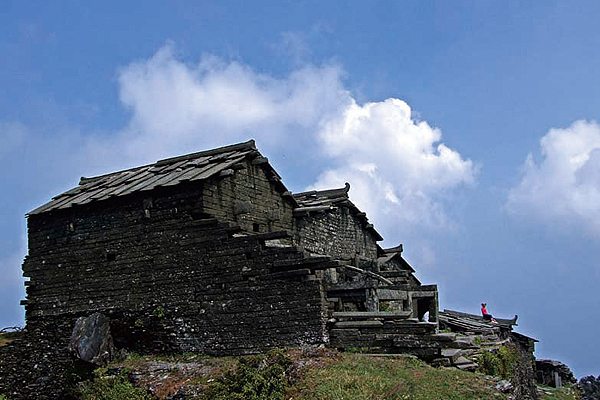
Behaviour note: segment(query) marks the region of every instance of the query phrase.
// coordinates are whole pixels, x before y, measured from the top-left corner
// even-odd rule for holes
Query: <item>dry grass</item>
[[[6,332],[0,333],[0,347],[1,347],[11,342],[20,337],[23,333],[20,331],[16,331],[14,332]]]

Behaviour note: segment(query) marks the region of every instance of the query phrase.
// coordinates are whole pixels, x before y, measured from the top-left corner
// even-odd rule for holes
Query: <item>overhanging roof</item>
[[[253,140],[245,142],[209,150],[176,157],[160,160],[153,164],[133,168],[91,178],[82,177],[78,186],[55,197],[49,202],[28,213],[28,215],[42,214],[49,211],[68,208],[139,192],[146,192],[161,187],[175,186],[184,182],[201,181],[220,174],[240,163],[247,157],[252,157],[253,163],[260,164],[264,167],[270,180],[276,184],[281,192],[288,192],[278,174],[258,151]]]
[[[369,222],[365,212],[360,211],[349,199],[348,193],[350,189],[350,184],[346,183],[344,188],[340,188],[316,191],[316,190],[292,194],[299,206],[294,211],[295,216],[300,216],[307,213],[318,212],[326,212],[340,206],[347,206],[351,211],[361,222],[366,230],[370,231],[378,242],[384,238],[374,229],[373,225]]]

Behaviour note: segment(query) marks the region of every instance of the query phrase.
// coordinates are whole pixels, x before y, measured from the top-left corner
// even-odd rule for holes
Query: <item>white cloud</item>
[[[120,99],[132,112],[129,142],[128,147],[137,152],[140,148],[153,153],[156,148],[174,154],[245,140],[254,136],[262,149],[271,145],[281,145],[293,135],[300,136],[311,133],[324,116],[351,102],[350,95],[341,83],[342,69],[335,65],[318,67],[309,66],[296,70],[286,77],[279,79],[265,74],[261,74],[236,61],[226,62],[214,56],[204,56],[197,65],[189,65],[176,59],[173,46],[167,45],[159,50],[150,60],[130,64],[119,72]]]
[[[313,186],[319,188],[343,185],[345,180],[352,183],[351,198],[380,226],[399,224],[415,227],[439,228],[451,225],[444,211],[443,200],[448,191],[462,184],[473,183],[476,169],[471,161],[463,159],[459,153],[440,143],[441,133],[439,129],[433,128],[423,121],[417,123],[412,117],[410,107],[404,101],[392,98],[382,102],[368,103],[362,106],[353,103],[335,118],[325,122],[318,133],[324,150],[332,158],[332,163]]]
[[[323,172],[315,180],[314,186],[320,188],[342,187],[346,180],[352,184],[351,198],[369,217],[384,236],[402,226],[400,234],[416,228],[436,229],[450,225],[444,209],[447,194],[462,184],[473,182],[475,171],[472,162],[441,143],[441,131],[425,123],[413,120],[410,107],[398,98],[359,106],[342,82],[343,70],[337,65],[306,65],[281,78],[261,73],[238,61],[225,61],[213,56],[203,56],[197,64],[189,64],[178,59],[173,45],[167,44],[147,60],[138,61],[119,69],[118,81],[121,101],[132,112],[128,126],[118,131],[86,135],[76,132],[66,144],[61,139],[55,146],[45,142],[36,146],[35,153],[44,153],[44,163],[80,175],[90,176],[155,161],[159,159],[255,138],[261,151],[274,159],[283,154],[278,163],[285,164],[285,155],[293,152],[295,165],[286,167],[305,173],[307,169]],[[47,172],[43,178],[49,186],[52,178]]]
[[[580,120],[573,123],[570,127],[563,129],[552,129],[540,140],[541,160],[536,162],[533,155],[529,154],[523,167],[523,175],[520,183],[510,190],[506,207],[508,212],[519,215],[530,215],[545,221],[576,223],[594,231],[600,231],[600,127],[598,123]]]
[[[359,106],[342,83],[343,69],[334,65],[316,66],[306,65],[281,78],[259,73],[238,61],[226,62],[214,56],[203,56],[198,64],[187,64],[177,59],[173,45],[166,45],[148,60],[133,63],[120,70],[119,79],[121,100],[132,112],[131,124],[117,143],[129,159],[140,153],[163,157],[254,138],[265,155],[293,151],[309,156],[313,164],[318,163],[322,173],[316,180],[314,187],[323,188],[342,186],[346,180],[352,183],[351,197],[370,217],[384,233],[389,223],[436,228],[450,226],[443,204],[446,193],[464,183],[474,182],[475,169],[471,161],[441,143],[441,131],[425,123],[413,120],[410,107],[398,98]],[[93,144],[95,149],[103,147]]]

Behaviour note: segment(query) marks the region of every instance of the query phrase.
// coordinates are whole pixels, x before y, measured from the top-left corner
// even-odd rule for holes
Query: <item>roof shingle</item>
[[[123,196],[137,192],[149,191],[159,187],[178,185],[183,182],[204,180],[216,175],[242,161],[248,156],[262,157],[256,147],[253,139],[246,142],[172,158],[160,160],[153,164],[133,168],[91,178],[82,177],[78,186],[54,197],[51,201],[31,211],[27,215],[39,214],[58,209],[62,209],[119,196]],[[270,165],[266,163],[269,172],[281,186],[281,192],[288,191],[280,181],[280,177]]]

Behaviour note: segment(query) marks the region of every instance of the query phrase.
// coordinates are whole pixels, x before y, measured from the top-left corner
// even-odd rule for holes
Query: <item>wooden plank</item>
[[[185,171],[190,173],[186,175],[186,180],[190,181],[192,180],[196,180],[195,177],[210,169],[214,167],[214,164],[210,163],[198,167],[196,168],[191,168],[190,171]],[[162,186],[172,186],[180,183],[180,181],[175,181],[171,180],[170,182],[162,184],[164,185]]]
[[[334,318],[342,318],[365,319],[375,318],[392,319],[403,319],[408,317],[411,315],[411,311],[382,312],[370,312],[334,312],[333,315]]]
[[[135,185],[132,185],[128,188],[120,193],[121,197],[122,196],[136,192],[147,186],[151,185],[155,182],[161,179],[162,175],[155,175],[149,172],[147,173],[150,174],[143,179],[137,180]]]
[[[80,198],[79,198],[75,201],[76,200],[71,201],[71,205],[81,205],[89,203],[94,200],[93,197],[95,195],[99,195],[105,192],[107,190],[103,187],[98,188],[98,189],[91,191],[87,193],[87,196]]]
[[[212,167],[208,169],[202,171],[198,174],[194,176],[189,179],[191,181],[202,180],[208,178],[224,169],[228,168],[232,165],[244,159],[244,157],[239,157],[228,161],[216,164]]]
[[[146,170],[141,173],[142,174],[137,174],[133,177],[132,178],[133,180],[129,183],[125,185],[120,187],[116,190],[109,194],[108,196],[120,196],[124,193],[131,188],[135,186],[150,176],[154,176],[154,174],[153,174],[147,170]]]
[[[338,329],[365,328],[379,328],[383,327],[383,322],[379,321],[343,321],[334,323],[334,328]]]
[[[183,179],[181,178],[192,173],[197,169],[194,167],[188,167],[181,171],[171,171],[171,172],[159,175],[159,179],[144,187],[139,189],[139,191],[149,191],[157,187],[164,186],[171,186],[180,183]]]
[[[179,161],[172,164],[160,172],[162,173],[166,173],[174,170],[184,165],[187,161],[188,160],[181,160],[183,161]]]
[[[68,198],[65,199],[65,201],[59,202],[53,206],[53,209],[64,209],[70,207],[75,203],[76,205],[76,202],[89,196],[91,192],[88,190],[85,191],[75,196]]]

